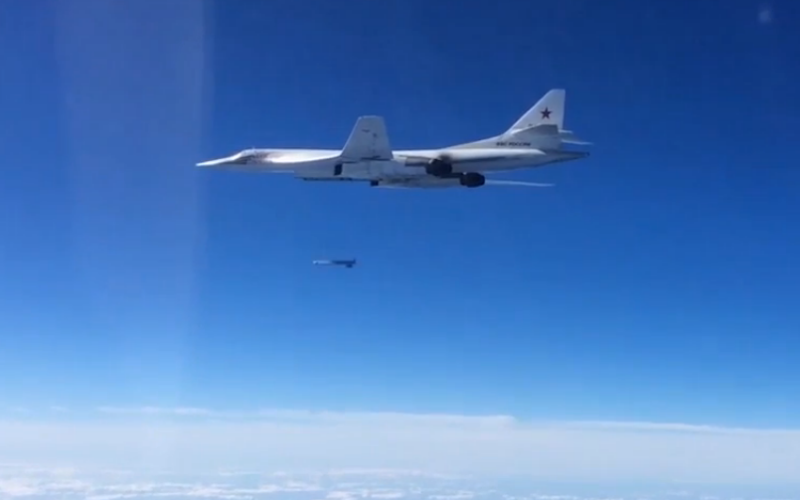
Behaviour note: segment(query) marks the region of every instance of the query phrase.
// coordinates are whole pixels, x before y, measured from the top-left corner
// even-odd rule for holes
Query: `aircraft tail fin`
[[[393,156],[391,147],[383,118],[379,116],[361,116],[357,120],[346,143],[343,148],[341,154],[342,159],[353,161],[382,160],[391,160]]]
[[[458,145],[451,147],[460,148],[495,147],[560,149],[563,144],[575,144],[586,145],[591,144],[577,138],[572,132],[564,130],[565,106],[566,93],[564,89],[551,89],[507,130],[498,136]]]
[[[565,109],[565,103],[566,91],[563,89],[551,89],[535,104],[512,125],[506,132],[506,134],[541,125],[555,125],[558,131],[563,129]]]

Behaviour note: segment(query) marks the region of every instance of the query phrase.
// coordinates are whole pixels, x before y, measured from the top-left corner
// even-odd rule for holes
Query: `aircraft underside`
[[[475,188],[483,186],[486,182],[485,176],[479,173],[452,173],[447,175],[433,176],[428,175],[416,178],[388,178],[370,181],[370,186],[375,187],[418,188],[436,188],[459,187]]]
[[[552,162],[551,158],[546,160],[540,157],[528,158],[494,158],[490,161],[482,161],[478,158],[471,161],[455,162],[435,157],[401,157],[386,161],[372,161],[347,163],[339,161],[312,169],[306,168],[296,170],[296,175],[304,180],[313,181],[363,181],[374,187],[415,188],[443,188],[456,187],[477,188],[487,184],[485,173],[508,171],[533,166],[531,163],[543,164]]]

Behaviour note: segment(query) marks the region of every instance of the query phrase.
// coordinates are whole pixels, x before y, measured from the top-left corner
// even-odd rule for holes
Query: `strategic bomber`
[[[498,172],[537,167],[581,159],[589,155],[587,151],[575,151],[564,148],[565,144],[589,145],[563,128],[566,92],[562,89],[551,89],[507,130],[499,135],[467,143],[435,149],[409,150],[393,150],[383,118],[379,116],[360,116],[342,149],[268,149],[254,148],[241,151],[231,156],[200,162],[196,166],[204,168],[262,173],[291,174],[304,181],[341,182],[364,182],[373,187],[388,188],[441,188],[458,187],[475,188],[487,185],[510,186],[547,187],[551,184],[520,181],[488,179],[486,175]]]

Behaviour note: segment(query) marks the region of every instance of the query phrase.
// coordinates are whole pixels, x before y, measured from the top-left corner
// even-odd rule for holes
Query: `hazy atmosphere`
[[[154,497],[462,500],[704,499],[800,500],[800,236],[796,134],[800,127],[800,3],[739,1],[479,2],[469,1],[121,0],[0,0],[0,395],[0,497],[113,499]],[[194,164],[249,148],[341,148],[359,115],[381,115],[394,148],[439,148],[500,134],[552,87],[566,89],[565,127],[592,143],[589,158],[503,174],[502,178],[554,184],[548,189],[511,188],[384,190],[357,183],[307,182],[288,176],[204,170]],[[313,266],[313,259],[358,258],[353,269]]]

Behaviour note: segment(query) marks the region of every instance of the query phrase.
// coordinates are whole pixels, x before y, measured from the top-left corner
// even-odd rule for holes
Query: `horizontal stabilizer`
[[[363,116],[358,118],[354,127],[341,153],[342,159],[352,161],[387,160],[391,160],[393,156],[384,121],[382,117],[378,116]]]
[[[582,140],[576,137],[572,132],[568,131],[562,131],[559,136],[561,143],[579,145],[592,145],[592,143],[587,141]]]
[[[591,143],[579,139],[570,131],[559,129],[557,125],[549,124],[539,124],[527,128],[521,129],[515,132],[515,137],[524,137],[531,141],[540,141],[536,144],[546,147],[557,147],[561,144],[592,145]]]
[[[528,133],[538,135],[559,135],[559,129],[557,125],[551,124],[540,124],[518,130],[517,133],[519,134]]]

